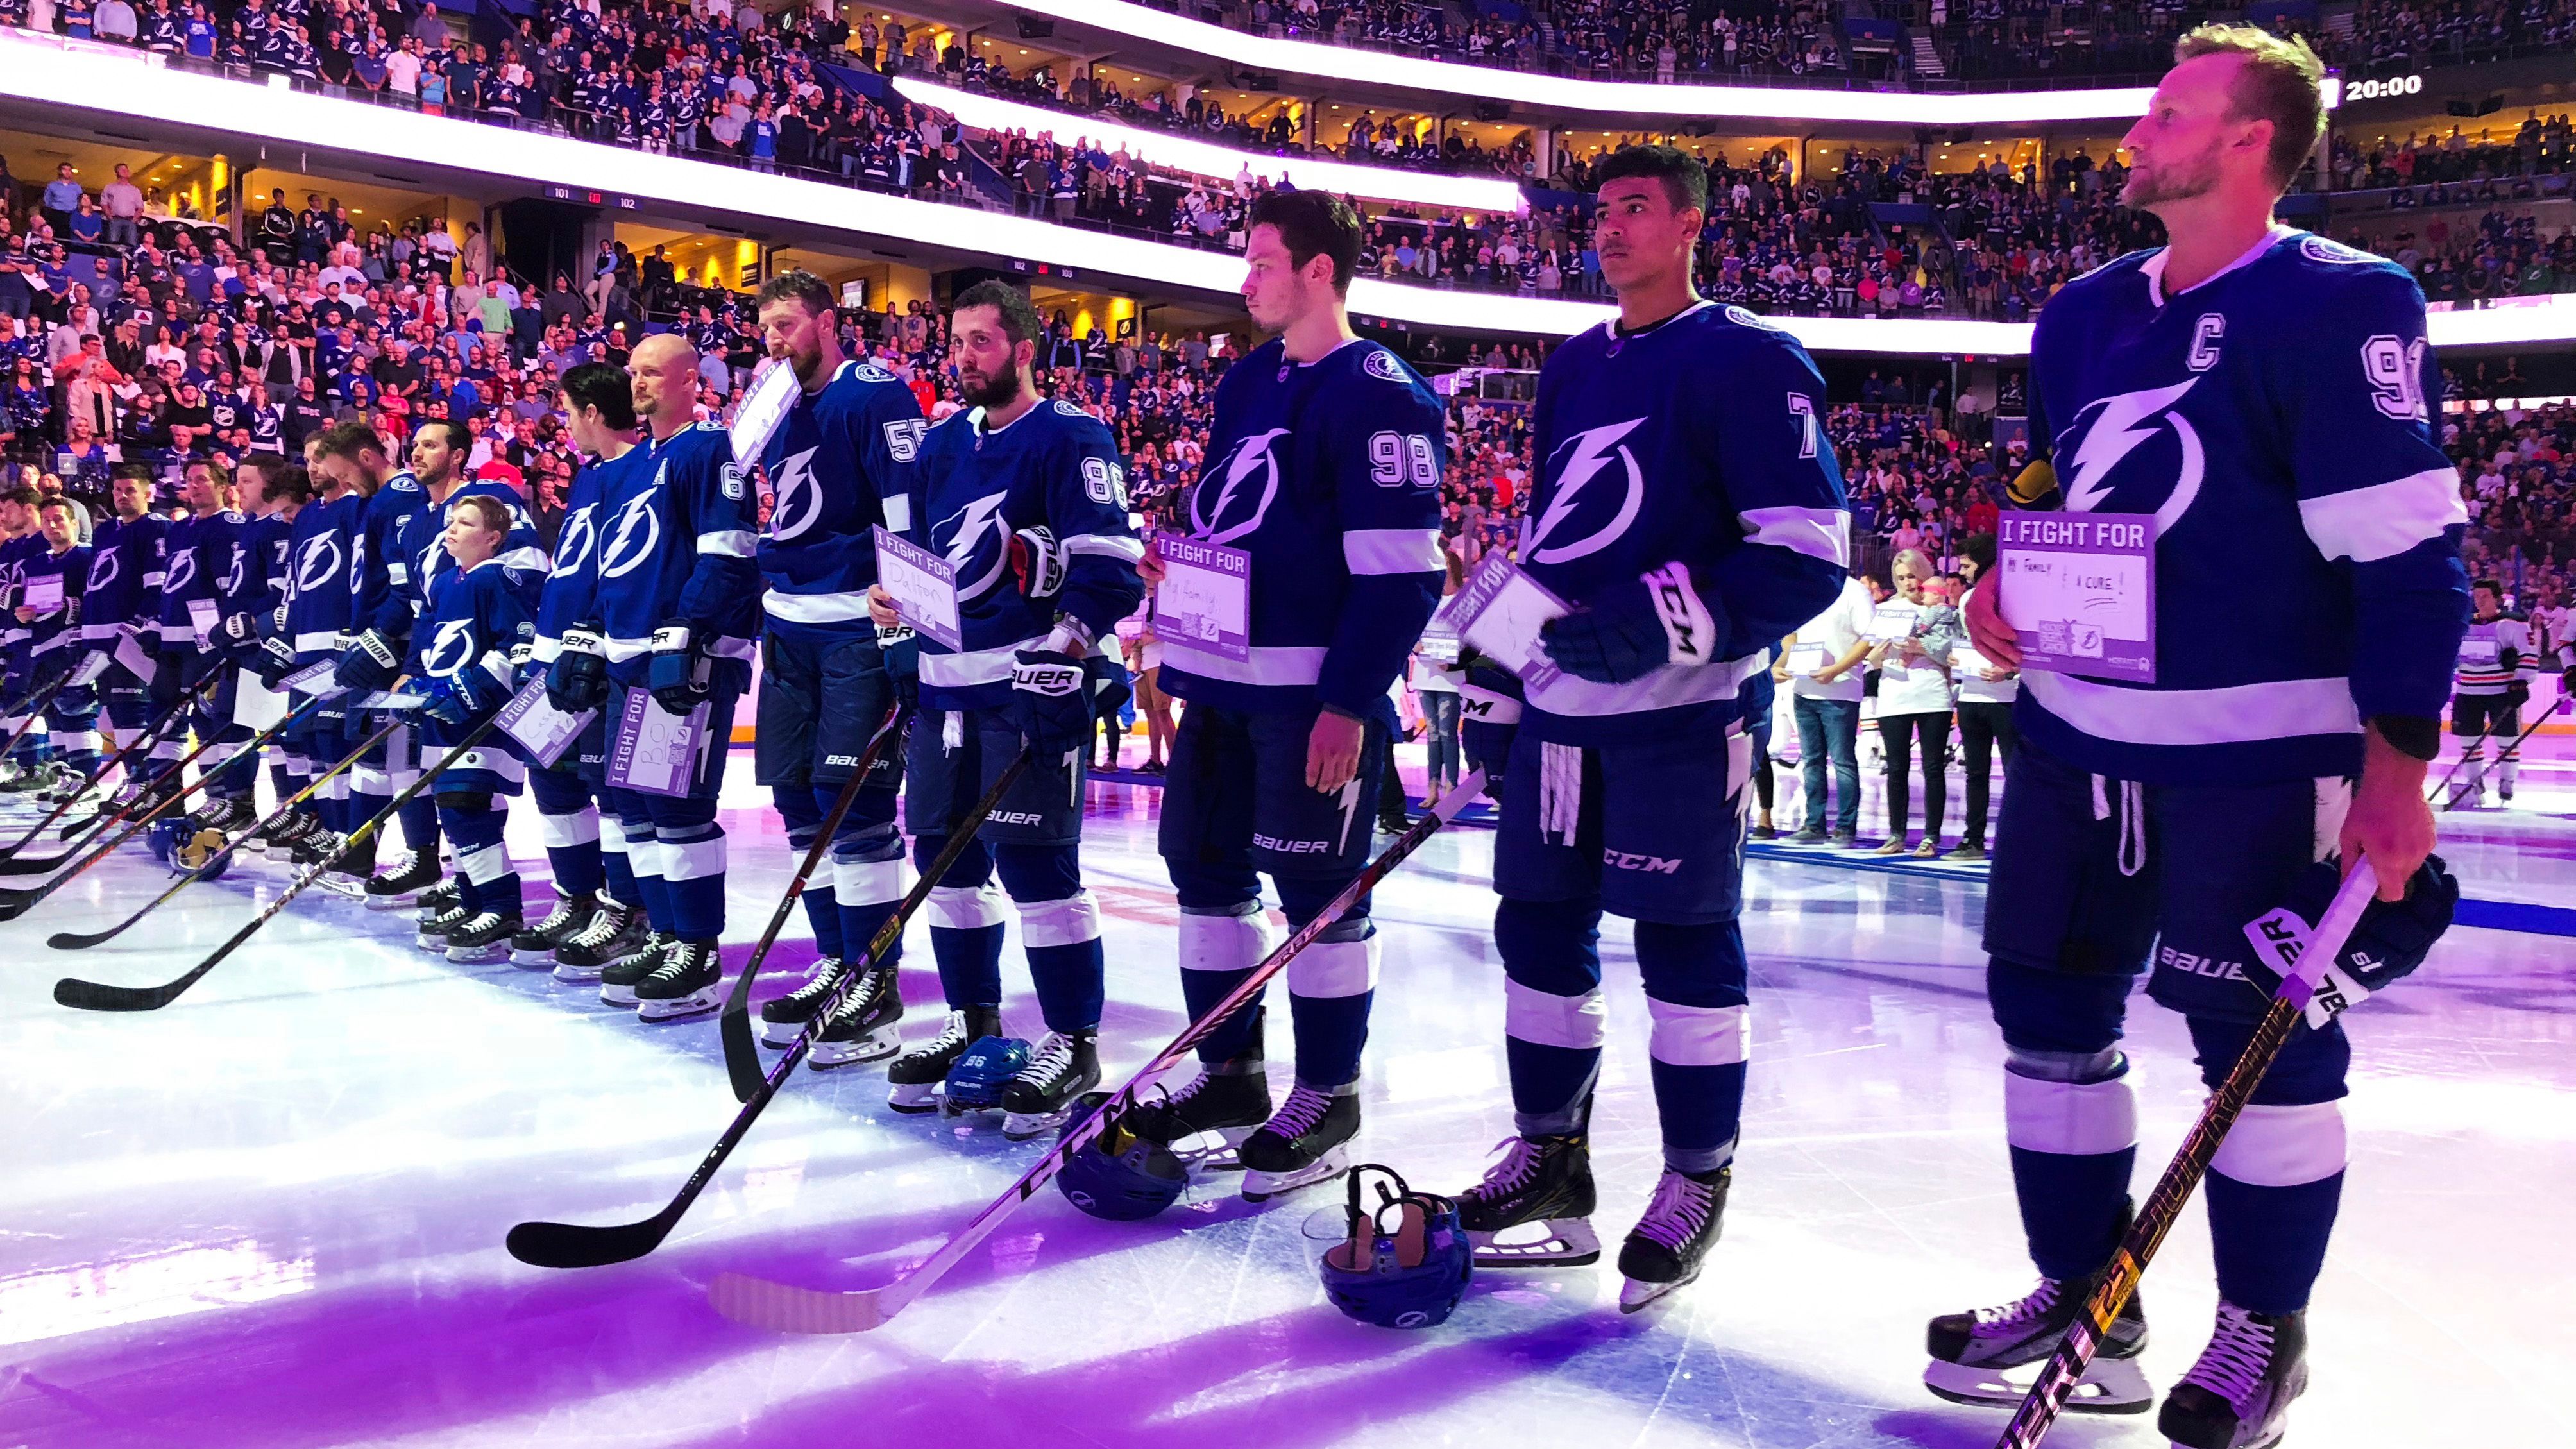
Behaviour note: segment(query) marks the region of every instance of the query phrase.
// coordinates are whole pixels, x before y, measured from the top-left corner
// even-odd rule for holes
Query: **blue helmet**
[[[1349,1317],[1382,1327],[1412,1329],[1434,1327],[1447,1319],[1462,1300],[1472,1274],[1472,1250],[1453,1200],[1412,1191],[1399,1175],[1383,1166],[1363,1165],[1348,1174],[1347,1239],[1325,1252],[1321,1266],[1322,1283],[1331,1302]],[[1374,1209],[1362,1206],[1366,1187],[1374,1187],[1381,1201]]]
[[[1134,1135],[1114,1113],[1099,1134],[1073,1154],[1055,1177],[1056,1186],[1078,1208],[1092,1216],[1115,1221],[1136,1221],[1153,1217],[1176,1201],[1187,1184],[1187,1170],[1167,1145]],[[1112,1094],[1096,1092],[1084,1095],[1059,1135],[1059,1142],[1076,1131],[1111,1099]]]
[[[197,873],[199,879],[209,881],[221,878],[228,870],[233,858],[222,833],[214,829],[183,825],[182,833],[174,848],[171,863],[174,870]]]
[[[152,822],[145,832],[145,841],[148,849],[155,860],[174,872],[186,869],[178,863],[178,851],[180,844],[189,833],[183,820],[163,817]]]
[[[1016,1038],[990,1036],[977,1039],[954,1063],[945,1081],[946,1108],[951,1112],[999,1110],[1005,1085],[1026,1068],[1031,1052],[1029,1042]]]

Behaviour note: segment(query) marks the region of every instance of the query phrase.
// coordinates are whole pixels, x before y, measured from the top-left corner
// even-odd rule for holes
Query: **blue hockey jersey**
[[[1533,418],[1536,472],[1516,557],[1531,578],[1574,607],[1632,605],[1650,589],[1678,608],[1665,621],[1706,617],[1714,639],[1635,681],[1611,686],[1560,673],[1526,679],[1522,727],[1543,740],[1582,745],[1739,717],[1739,688],[1764,665],[1764,650],[1833,603],[1849,560],[1844,488],[1831,444],[1821,435],[1825,383],[1800,343],[1741,308],[1702,302],[1663,322],[1630,334],[1608,321],[1561,344],[1542,368]]]
[[[872,363],[845,362],[819,391],[801,394],[764,447],[763,461],[774,494],[769,522],[758,543],[757,562],[767,585],[764,611],[790,624],[843,626],[855,634],[872,632],[864,596],[878,576],[872,528],[880,523],[893,532],[906,533],[912,520],[904,514],[907,476],[927,427],[914,394],[895,375]]]
[[[2420,290],[2401,266],[2283,226],[2235,263],[2177,298],[2164,295],[2162,250],[2127,255],[2070,284],[2048,303],[2035,334],[2030,397],[2032,438],[2047,441],[2067,510],[2155,514],[2156,684],[2119,683],[2033,670],[2024,674],[2015,719],[2028,738],[2081,770],[2148,783],[2261,783],[2357,772],[2364,719],[2439,714],[2470,608],[2458,547],[2466,524],[2455,468],[2436,445],[2429,410],[2440,394]]]
[[[1174,696],[1223,708],[1292,713],[1320,703],[1365,718],[1398,677],[1437,600],[1445,566],[1439,547],[1440,484],[1446,458],[1444,410],[1438,398],[1413,370],[1378,344],[1354,339],[1312,364],[1293,364],[1276,338],[1230,369],[1217,388],[1207,462],[1185,501],[1190,536],[1250,554],[1249,662],[1241,663],[1164,638],[1162,686]]]
[[[332,500],[317,498],[303,507],[294,521],[291,538],[292,572],[289,582],[287,636],[299,659],[308,661],[316,655],[336,655],[343,648],[342,635],[351,630],[359,595],[351,582],[352,568],[363,552],[368,500],[353,491]]]
[[[14,610],[23,599],[26,570],[37,557],[48,551],[41,533],[30,533],[0,542],[0,647],[10,651],[12,672],[23,673],[26,658],[25,646],[30,637],[30,630],[16,619]]]
[[[89,577],[84,595],[81,630],[85,640],[98,649],[111,648],[123,625],[157,619],[156,593],[164,584],[164,550],[168,521],[148,514],[131,521],[113,517],[94,526]]]
[[[718,690],[746,689],[758,622],[757,513],[744,476],[732,460],[729,435],[721,426],[695,423],[658,442],[647,440],[630,453],[634,466],[618,473],[603,504],[596,600],[612,679],[631,686],[644,682],[654,630],[674,620],[687,620],[694,636],[719,663],[711,681]]]
[[[1143,549],[1129,522],[1123,466],[1108,428],[1069,402],[1041,402],[1004,428],[987,431],[982,408],[953,416],[927,434],[908,512],[923,524],[915,540],[956,566],[963,651],[952,651],[926,635],[919,639],[918,671],[924,707],[946,710],[1007,704],[1015,652],[1045,643],[1059,612],[1079,622],[1089,639],[1105,638],[1140,603],[1144,589],[1135,567]],[[1049,600],[1030,600],[1011,566],[1011,544],[1017,530],[1049,528],[1066,557],[1062,590]]]
[[[393,639],[407,636],[413,615],[409,594],[402,583],[404,563],[400,539],[403,521],[424,502],[427,492],[407,468],[389,475],[372,495],[364,497],[359,539],[349,582],[353,597],[350,632],[373,628]]]
[[[566,499],[566,511],[556,539],[551,570],[544,583],[536,612],[532,651],[533,663],[548,664],[560,654],[562,631],[593,617],[597,570],[601,504],[619,470],[639,465],[646,451],[635,447],[614,460],[595,459],[575,474]]]
[[[443,500],[433,498],[425,487],[414,503],[397,518],[390,540],[395,555],[388,565],[389,581],[406,614],[400,626],[407,630],[411,619],[425,614],[432,580],[454,565],[444,543],[448,507],[465,496],[491,496],[503,502],[512,523],[496,560],[523,573],[544,574],[550,563],[518,488],[498,480],[471,480],[454,487]]]
[[[43,549],[23,564],[22,581],[30,586],[49,579],[59,579],[63,602],[38,614],[27,626],[30,650],[39,678],[58,673],[72,656],[58,651],[78,651],[83,591],[92,556],[92,548],[76,545],[60,553]]]
[[[515,647],[534,637],[534,604],[543,576],[511,567],[497,556],[463,572],[448,566],[435,576],[418,643],[420,670],[428,679],[449,680],[466,669],[481,668],[506,691],[516,688],[519,669],[510,657]]]
[[[223,509],[173,522],[165,538],[166,554],[164,584],[159,594],[158,621],[163,645],[200,650],[210,646],[224,608],[224,584],[232,573],[245,521],[238,511]],[[208,614],[208,622],[201,628],[199,614]]]

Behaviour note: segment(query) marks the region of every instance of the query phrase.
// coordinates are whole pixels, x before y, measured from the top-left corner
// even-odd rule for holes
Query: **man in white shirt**
[[[132,247],[140,241],[139,220],[144,208],[144,193],[130,180],[130,167],[121,163],[115,167],[114,179],[102,191],[100,197],[101,209],[106,213],[105,238],[111,246]],[[101,5],[99,14],[103,34],[108,5]],[[109,0],[110,5],[122,5],[123,0]],[[132,25],[131,12],[128,8],[128,26]]]
[[[398,48],[384,57],[388,86],[393,92],[416,97],[418,76],[421,68],[418,39],[410,35],[404,35]]]
[[[94,11],[93,33],[101,40],[112,40],[132,43],[137,38],[138,20],[135,10],[127,0],[104,0]]]
[[[1860,581],[1847,577],[1838,598],[1827,610],[1784,641],[1782,654],[1772,669],[1774,680],[1791,688],[1805,790],[1805,822],[1791,843],[1854,846],[1862,792],[1855,744],[1864,684],[1859,667],[1871,647],[1863,635],[1875,605]],[[1829,759],[1834,773],[1835,822],[1829,829],[1825,822],[1826,796],[1825,770]]]

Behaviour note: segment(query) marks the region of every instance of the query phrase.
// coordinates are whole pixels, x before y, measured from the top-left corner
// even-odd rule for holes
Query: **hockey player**
[[[425,492],[415,475],[388,459],[380,436],[363,420],[337,424],[320,435],[316,469],[336,472],[346,486],[364,499],[349,565],[350,613],[331,683],[359,697],[387,688],[402,672],[413,615],[404,586],[407,565],[400,542],[402,524],[420,505]],[[336,827],[345,836],[389,806],[394,795],[416,778],[418,741],[408,725],[369,750],[349,771],[344,823]],[[370,834],[323,875],[323,886],[366,900],[382,831]],[[425,854],[434,866],[438,851],[433,807],[405,812],[402,831],[416,861]],[[340,747],[322,758],[335,761],[370,735],[365,711],[347,708],[339,716]]]
[[[80,628],[83,590],[90,570],[91,549],[78,544],[80,503],[52,496],[38,506],[40,533],[46,549],[24,563],[15,622],[27,631],[31,676],[38,681],[64,679],[64,686],[54,692],[43,717],[58,755],[52,765],[65,790],[75,789],[99,768],[97,717],[100,706],[94,683],[75,682],[71,671],[82,655]]]
[[[1099,909],[1082,882],[1079,851],[1088,745],[1093,732],[1096,643],[1141,602],[1140,545],[1129,524],[1122,462],[1110,430],[1069,402],[1042,399],[1031,370],[1044,323],[1023,292],[1004,281],[984,281],[957,296],[950,328],[966,408],[928,433],[909,508],[915,539],[956,567],[962,649],[921,636],[919,662],[922,720],[910,736],[907,809],[918,865],[926,869],[963,816],[1024,747],[1030,762],[965,851],[931,890],[931,940],[949,1013],[945,1030],[889,1064],[890,1104],[901,1112],[931,1111],[933,1090],[976,1039],[1000,1035],[1001,894],[1013,903],[1047,1034],[1001,1093],[1006,1135],[1024,1137],[1059,1126],[1073,1100],[1098,1084],[1097,1034],[1105,997]],[[839,1041],[845,1016],[889,1026],[900,1007],[866,1009],[854,992],[827,1026],[816,1054]],[[872,595],[882,624],[896,619],[882,587]]]
[[[22,597],[26,567],[47,551],[36,512],[39,496],[33,488],[21,487],[0,493],[0,596],[12,612],[0,621],[0,733],[21,731],[7,763],[13,770],[0,789],[10,793],[32,793],[58,783],[56,772],[43,767],[51,756],[45,729],[33,716],[36,700],[53,682],[34,677],[30,630],[14,618],[14,610]]]
[[[2282,902],[2313,861],[2367,857],[2383,900],[2404,900],[2435,839],[2423,777],[2468,611],[2457,475],[2427,424],[2439,384],[2419,288],[2401,266],[2273,223],[2274,205],[2321,135],[2320,64],[2306,46],[2247,26],[2194,29],[2125,144],[2133,160],[2124,200],[2159,215],[2172,242],[2110,262],[2053,295],[2037,326],[2029,395],[2032,440],[2049,457],[2014,480],[2017,501],[2156,517],[2153,685],[2025,669],[2014,718],[2022,735],[1995,844],[1985,930],[1990,1005],[2004,1035],[2006,1131],[2022,1225],[2042,1283],[2014,1304],[1933,1319],[1927,1385],[1963,1402],[2018,1402],[2023,1389],[2003,1376],[2049,1355],[2124,1233],[2138,1116],[2120,1036],[2134,976],[2149,971],[2148,996],[2185,1016],[2204,1080],[2215,1086],[2240,1058],[2270,994],[2247,969],[2246,923]],[[2306,1386],[2306,1308],[2337,1210],[2347,1149],[2340,1110],[2351,1047],[2339,1023],[2320,1030],[2297,1024],[2207,1172],[2208,1206],[2220,1300],[2214,1337],[2162,1406],[2160,1430],[2185,1449],[2245,1449],[2279,1440],[2288,1404]],[[2137,1364],[2147,1325],[2133,1296],[2069,1407],[2136,1413],[2153,1397]],[[2011,580],[1999,571],[1971,591],[1966,620],[1980,654],[2007,669],[2024,660],[1996,596]]]
[[[757,781],[771,789],[794,852],[809,850],[856,763],[893,704],[893,687],[868,610],[867,591],[878,576],[873,528],[907,529],[905,485],[926,424],[911,389],[883,368],[842,355],[832,291],[814,274],[794,269],[766,281],[757,296],[758,317],[773,364],[793,369],[799,395],[762,449],[774,502],[757,553],[763,580],[763,661],[755,760]],[[819,871],[801,895],[819,954],[803,985],[763,1006],[764,1036],[774,1046],[794,1041],[838,984],[845,955],[864,951],[901,896],[903,842],[894,822],[900,758],[887,747],[835,832],[828,875]],[[872,976],[816,1045],[812,1059],[819,1068],[891,1053],[898,951],[870,964]]]
[[[504,498],[480,494],[458,497],[449,506],[427,610],[420,621],[419,674],[425,698],[427,744],[444,756],[494,713],[515,692],[519,670],[510,655],[534,636],[534,601],[542,576],[512,567],[502,553],[518,520]],[[521,880],[510,863],[503,837],[506,816],[500,800],[522,792],[526,766],[503,741],[488,735],[438,775],[433,787],[442,828],[456,850],[458,907],[463,920],[436,928],[424,921],[420,943],[463,965],[505,960],[522,926]]]
[[[282,459],[253,456],[238,473],[241,509],[247,519],[237,554],[239,573],[228,590],[225,648],[237,666],[249,673],[259,672],[267,657],[267,642],[285,628],[286,596],[291,575],[294,519],[313,498],[310,475]],[[313,771],[294,746],[282,740],[274,744],[270,775],[276,799],[281,804],[299,792]],[[268,850],[291,846],[319,826],[309,807],[281,818],[251,842],[253,849]],[[255,773],[256,761],[244,760],[236,767]]]
[[[84,591],[81,630],[83,644],[93,657],[85,667],[96,676],[108,749],[112,754],[137,740],[153,720],[148,681],[114,660],[118,641],[140,633],[155,609],[164,580],[164,549],[169,521],[150,513],[155,483],[149,469],[138,464],[121,466],[113,476],[109,497],[116,516],[93,527],[91,574]],[[124,771],[129,781],[138,783],[148,776],[138,764]]]
[[[597,803],[606,759],[604,725],[596,718],[548,769],[529,759],[529,781],[558,896],[556,909],[512,940],[513,962],[530,966],[551,965],[558,981],[595,981],[604,965],[633,951],[643,941],[642,906],[628,863],[622,831],[602,831]],[[564,634],[590,615],[597,575],[600,503],[619,462],[634,453],[638,435],[629,380],[623,371],[605,363],[585,363],[563,375],[559,400],[576,446],[593,458],[571,482],[552,560],[537,607],[529,670],[542,674],[562,652]]]
[[[652,930],[645,946],[603,969],[601,996],[609,1004],[636,1004],[641,1018],[654,1023],[711,1010],[720,1002],[717,945],[724,923],[725,835],[715,817],[735,706],[747,687],[757,625],[756,506],[723,427],[693,422],[697,378],[695,349],[667,332],[639,342],[628,363],[635,410],[649,430],[602,501],[594,623],[598,650],[577,656],[572,630],[549,674],[549,693],[561,708],[605,707],[612,724],[639,694],[667,713],[687,718],[702,706],[706,712],[684,795],[664,796],[613,788],[609,791]]]
[[[2445,808],[2475,807],[2485,802],[2484,773],[2489,737],[2501,745],[2496,775],[2499,799],[2508,804],[2513,800],[2517,776],[2521,712],[2529,700],[2530,680],[2526,675],[2536,667],[2537,657],[2528,623],[2504,613],[2502,587],[2493,579],[2480,579],[2472,586],[2472,620],[2460,648],[2451,703],[2451,731],[2461,741],[2462,759]]]
[[[1536,640],[1548,668],[1524,670],[1522,718],[1510,748],[1496,852],[1496,943],[1506,969],[1506,1049],[1518,1132],[1483,1181],[1460,1196],[1462,1218],[1488,1263],[1587,1262],[1597,1258],[1587,1124],[1606,1020],[1597,941],[1604,911],[1630,917],[1652,1027],[1649,1048],[1664,1167],[1649,1206],[1620,1251],[1621,1309],[1632,1312],[1694,1280],[1720,1230],[1739,1133],[1749,1037],[1746,958],[1737,919],[1753,753],[1744,686],[1768,665],[1768,648],[1835,600],[1847,561],[1843,482],[1818,425],[1825,384],[1801,345],[1748,312],[1699,299],[1690,264],[1707,208],[1706,168],[1675,149],[1651,145],[1620,152],[1600,168],[1596,225],[1605,276],[1618,293],[1620,316],[1561,345],[1543,367],[1533,423],[1538,473],[1516,558],[1530,576],[1572,607]],[[1525,1245],[1514,1232],[1541,1222],[1544,1236]]]
[[[336,434],[363,424],[336,424],[306,440],[306,459],[315,496],[293,519],[290,540],[291,565],[283,626],[263,642],[260,675],[269,688],[319,662],[336,665],[357,606],[352,567],[364,547],[363,536],[372,477],[332,456]],[[360,741],[346,738],[348,712],[336,697],[317,706],[285,735],[289,751],[318,772],[345,757]],[[357,821],[351,818],[349,771],[325,779],[314,799],[320,826],[297,844],[293,860],[301,867],[328,856]],[[327,674],[306,692],[329,692]],[[290,708],[305,702],[291,697]]]
[[[1364,868],[1372,841],[1367,807],[1378,795],[1364,723],[1402,669],[1436,602],[1444,571],[1437,538],[1446,420],[1436,395],[1393,353],[1352,333],[1344,301],[1361,235],[1355,211],[1321,191],[1266,196],[1253,208],[1243,296],[1254,322],[1279,335],[1230,369],[1218,387],[1207,463],[1185,506],[1191,537],[1249,553],[1249,660],[1240,663],[1161,628],[1164,691],[1186,701],[1164,790],[1159,843],[1179,897],[1182,988],[1193,1018],[1213,1008],[1275,944],[1261,906],[1259,872],[1272,875],[1291,924],[1309,922]],[[1165,1143],[1216,1132],[1239,1144],[1245,1196],[1256,1200],[1340,1174],[1361,1118],[1356,1088],[1380,953],[1365,897],[1289,965],[1288,986],[1297,1047],[1296,1084],[1275,1115],[1269,1108],[1260,1007],[1250,1008],[1200,1047],[1203,1075],[1131,1125]],[[1158,584],[1163,570],[1149,555],[1144,577]]]
[[[228,584],[237,583],[236,566],[245,521],[236,508],[230,469],[224,463],[201,459],[184,466],[181,496],[191,515],[171,525],[165,536],[165,580],[158,596],[158,629],[152,699],[156,711],[185,706],[189,712],[185,728],[172,727],[153,747],[151,768],[156,774],[186,754],[188,733],[207,743],[199,757],[209,802],[190,818],[192,827],[236,831],[256,818],[242,771],[226,769],[253,732],[233,721],[237,672],[221,649]],[[211,679],[215,686],[209,694],[198,693]]]

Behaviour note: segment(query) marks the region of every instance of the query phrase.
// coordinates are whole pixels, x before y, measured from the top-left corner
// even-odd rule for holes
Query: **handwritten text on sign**
[[[1155,630],[1162,641],[1243,664],[1250,659],[1248,620],[1250,555],[1244,551],[1158,533],[1152,542],[1165,573],[1155,592]]]
[[[2155,681],[2154,515],[2139,514],[2006,513],[1999,521],[2000,608],[2023,650],[2023,668],[2144,683]]]

